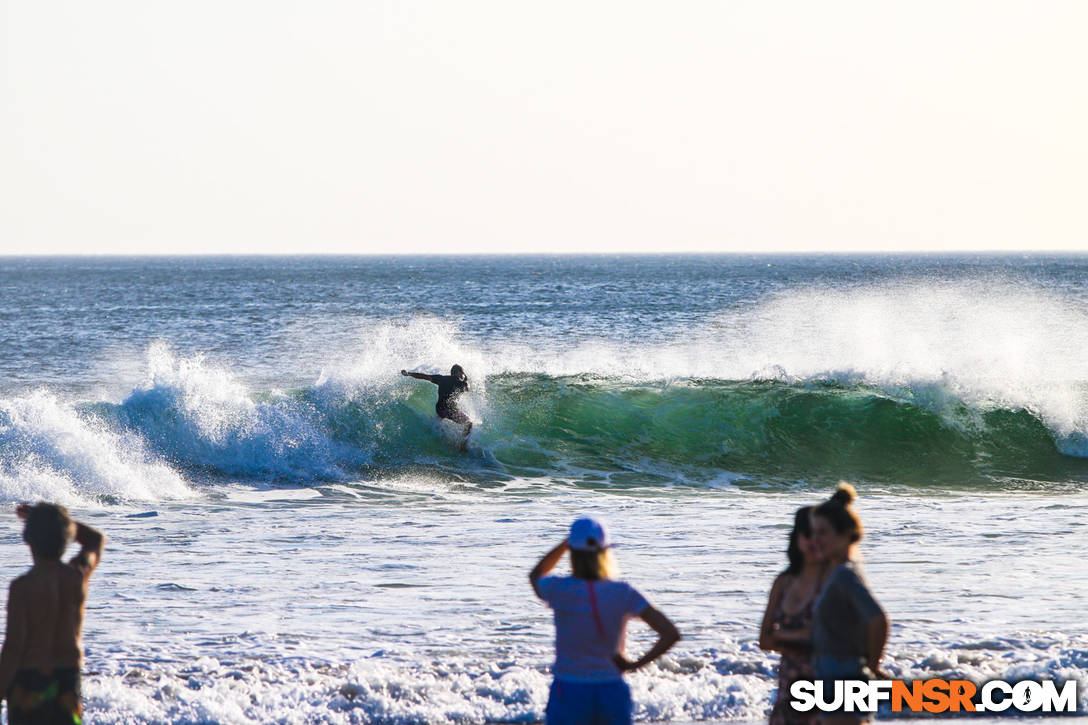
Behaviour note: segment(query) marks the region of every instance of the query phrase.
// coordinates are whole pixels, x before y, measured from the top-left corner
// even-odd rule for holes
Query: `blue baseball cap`
[[[576,519],[571,525],[568,540],[569,547],[573,550],[584,551],[601,551],[612,546],[605,525],[601,521],[588,517]]]

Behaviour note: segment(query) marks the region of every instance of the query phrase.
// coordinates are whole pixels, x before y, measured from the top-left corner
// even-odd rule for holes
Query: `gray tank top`
[[[871,619],[884,611],[872,595],[855,562],[848,561],[835,568],[828,577],[814,604],[812,632],[813,656],[830,655],[835,657],[868,659],[867,627]]]

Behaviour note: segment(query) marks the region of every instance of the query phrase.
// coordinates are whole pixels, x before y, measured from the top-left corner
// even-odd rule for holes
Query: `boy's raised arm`
[[[89,575],[97,566],[101,558],[106,539],[103,533],[92,527],[77,521],[75,522],[76,528],[75,540],[81,545],[81,549],[71,561],[72,564],[85,569],[85,575]]]

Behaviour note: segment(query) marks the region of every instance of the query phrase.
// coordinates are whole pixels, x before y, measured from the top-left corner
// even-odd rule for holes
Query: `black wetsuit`
[[[462,425],[470,423],[469,417],[456,406],[456,399],[468,389],[468,378],[459,378],[452,375],[433,375],[430,380],[438,386],[438,399],[435,409],[438,417],[447,419]]]

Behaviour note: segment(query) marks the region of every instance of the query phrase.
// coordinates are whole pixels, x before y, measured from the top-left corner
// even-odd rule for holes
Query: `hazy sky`
[[[0,134],[0,253],[799,251],[978,249],[1088,250],[1088,2],[1001,1],[637,2],[481,0],[407,1],[147,0],[0,0]]]

